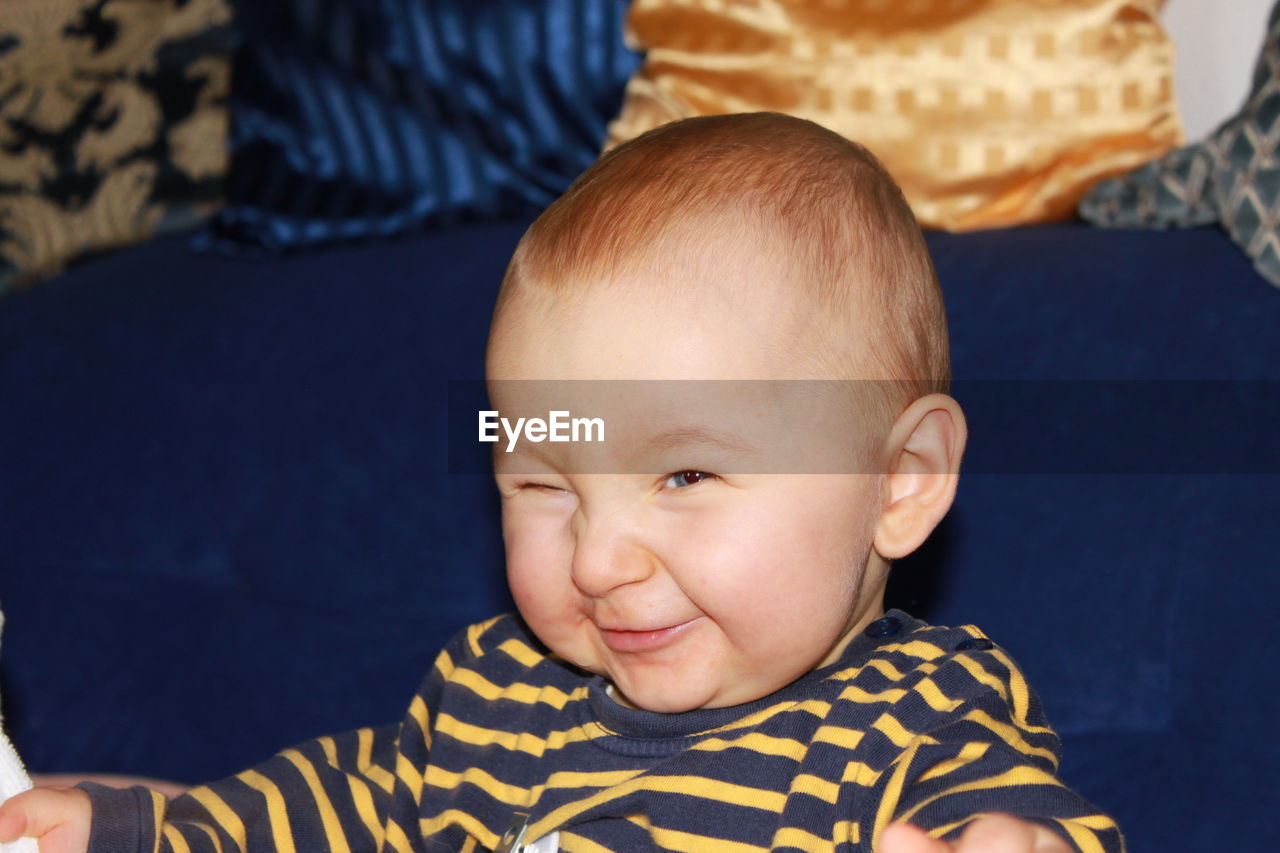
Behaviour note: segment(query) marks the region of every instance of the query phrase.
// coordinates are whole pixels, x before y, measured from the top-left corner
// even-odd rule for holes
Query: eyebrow
[[[731,453],[755,455],[759,453],[758,448],[734,433],[719,432],[700,426],[689,426],[667,430],[645,439],[644,443],[659,450],[665,450],[697,445],[711,446]]]

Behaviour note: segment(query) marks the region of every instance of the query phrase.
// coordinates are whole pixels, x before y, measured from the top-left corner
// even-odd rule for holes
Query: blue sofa
[[[489,308],[507,256],[527,221],[463,225],[394,241],[263,261],[199,254],[182,235],[103,257],[0,303],[0,595],[7,617],[2,688],[11,734],[35,770],[138,773],[193,781],[225,775],[315,734],[396,718],[437,649],[458,627],[507,607],[494,489],[483,475],[449,473],[444,414],[449,380],[479,377]],[[1099,471],[1069,459],[1083,444],[1051,444],[1048,455],[1003,467],[1001,438],[982,433],[991,406],[973,411],[974,449],[955,509],[923,550],[896,567],[890,603],[939,623],[977,622],[1022,663],[1064,739],[1066,779],[1119,817],[1134,850],[1264,849],[1278,834],[1265,806],[1274,804],[1280,747],[1271,733],[1280,693],[1270,662],[1280,658],[1280,639],[1269,630],[1278,592],[1280,483],[1272,454],[1252,474],[1219,455],[1203,471],[1183,456],[1153,462],[1142,448]],[[1252,380],[1263,393],[1280,377],[1280,293],[1263,282],[1220,231],[1108,232],[1066,224],[929,238],[947,297],[960,399],[1013,379],[1038,393],[1053,380],[1090,380],[1086,388],[1129,387],[1104,380]],[[1272,424],[1240,423],[1238,435],[1202,435],[1205,444],[1238,445]],[[1148,429],[1172,434],[1185,427],[1164,416]],[[1080,412],[1074,428],[1088,435],[1092,412]],[[1164,386],[1182,404],[1188,381]]]
[[[35,771],[139,774],[193,782],[228,774],[319,733],[397,719],[437,650],[459,627],[507,608],[495,491],[485,475],[451,472],[446,452],[449,381],[479,378],[490,309],[506,259],[532,216],[536,193],[519,213],[510,205],[413,228],[392,239],[260,257],[202,251],[181,234],[89,260],[52,280],[0,300],[0,598],[6,617],[0,689],[10,735]],[[937,623],[977,623],[1021,662],[1064,740],[1064,778],[1119,819],[1134,851],[1265,850],[1280,842],[1275,820],[1280,743],[1269,728],[1280,715],[1280,636],[1269,631],[1280,589],[1279,462],[1280,298],[1218,228],[1170,232],[1102,231],[1067,223],[960,235],[929,234],[950,318],[958,397],[971,414],[972,444],[955,509],[923,549],[895,567],[889,603]],[[615,94],[634,60],[616,60]]]

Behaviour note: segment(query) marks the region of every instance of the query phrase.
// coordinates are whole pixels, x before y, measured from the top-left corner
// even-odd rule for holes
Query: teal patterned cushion
[[[1227,120],[1206,140],[1174,150],[1162,158],[1126,174],[1098,183],[1082,201],[1078,210],[1084,219],[1100,227],[1147,228],[1185,227],[1219,222],[1253,261],[1258,272],[1274,285],[1280,286],[1280,165],[1276,151],[1280,138],[1280,1],[1271,10],[1266,40],[1256,66],[1248,99],[1238,114]]]

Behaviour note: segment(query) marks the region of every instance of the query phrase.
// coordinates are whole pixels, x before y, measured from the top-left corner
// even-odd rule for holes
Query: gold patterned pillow
[[[0,261],[0,293],[57,271],[75,256],[144,239],[161,232],[190,226],[215,209],[226,164],[226,98],[229,84],[230,12],[223,0],[0,0]]]
[[[1181,142],[1181,127],[1173,91],[1173,50],[1157,18],[1164,0],[634,0],[627,35],[634,48],[648,52],[645,63],[630,82],[622,112],[611,126],[607,148],[663,123],[688,116],[768,110],[812,119],[870,148],[894,174],[924,227],[969,230],[1067,218],[1092,183],[1153,159]]]

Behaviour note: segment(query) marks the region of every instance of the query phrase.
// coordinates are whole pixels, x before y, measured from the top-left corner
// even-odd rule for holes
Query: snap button
[[[900,620],[895,617],[889,616],[877,620],[869,624],[864,632],[866,636],[874,638],[884,638],[893,636],[899,633],[902,627]]]
[[[994,648],[994,643],[990,640],[986,638],[969,638],[959,643],[956,647],[956,651],[984,650],[988,650]]]

